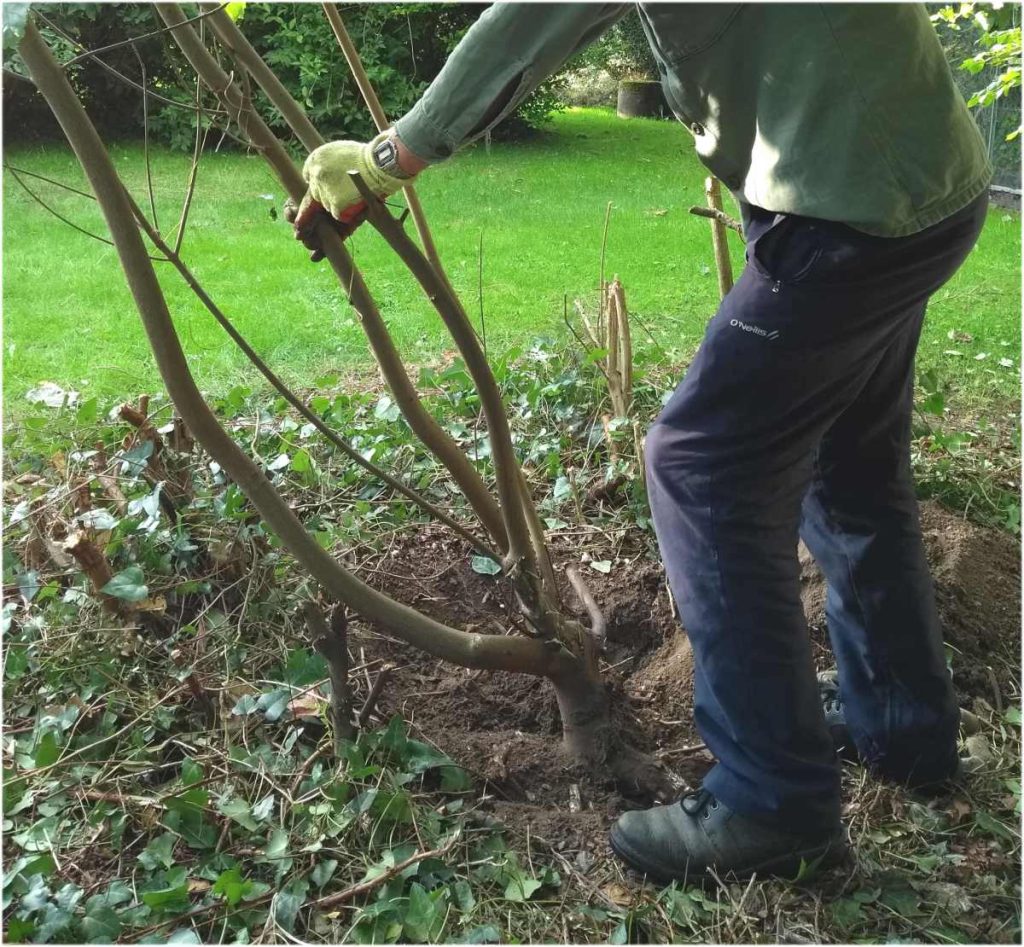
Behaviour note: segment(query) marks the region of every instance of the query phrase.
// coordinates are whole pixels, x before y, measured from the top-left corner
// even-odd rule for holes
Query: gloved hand
[[[374,155],[374,148],[390,136],[390,132],[386,131],[367,143],[346,140],[330,142],[313,150],[306,160],[302,172],[309,188],[297,209],[290,200],[285,206],[285,218],[294,225],[296,238],[312,251],[311,258],[315,263],[324,256],[315,234],[315,227],[322,215],[327,215],[344,240],[366,219],[366,204],[349,176],[352,171],[358,172],[371,191],[381,198],[387,197],[413,181],[414,177],[398,178],[379,168]]]

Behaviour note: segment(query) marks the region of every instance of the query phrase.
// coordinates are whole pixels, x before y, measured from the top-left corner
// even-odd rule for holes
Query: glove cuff
[[[363,157],[361,172],[368,186],[377,194],[385,196],[395,193],[407,184],[414,180],[415,175],[404,176],[400,173],[394,173],[399,169],[385,170],[378,162],[378,150],[379,146],[389,141],[391,136],[390,129],[379,134],[365,146]]]

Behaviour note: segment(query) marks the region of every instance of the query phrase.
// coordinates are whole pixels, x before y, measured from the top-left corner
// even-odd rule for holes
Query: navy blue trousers
[[[977,240],[986,212],[987,196],[924,232],[901,238],[875,238],[837,224],[744,207],[748,265],[710,323],[693,363],[646,438],[647,478],[652,514],[667,575],[694,652],[696,727],[718,761],[703,784],[733,810],[802,827],[835,823],[839,813],[839,769],[819,699],[799,581],[798,538],[802,538],[827,578],[827,620],[849,727],[861,756],[873,771],[904,782],[923,783],[949,776],[955,766],[959,713],[945,662],[931,579],[923,548],[910,464],[914,358],[928,297],[952,276]]]

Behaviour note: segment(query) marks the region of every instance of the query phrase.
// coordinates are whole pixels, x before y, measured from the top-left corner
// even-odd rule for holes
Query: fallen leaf
[[[966,799],[958,797],[954,799],[950,806],[949,813],[952,823],[957,824],[965,820],[972,813],[972,808],[970,804]]]
[[[289,701],[288,708],[294,717],[319,717],[322,710],[328,702],[325,698],[322,698],[311,692]]]
[[[148,597],[137,603],[134,606],[137,610],[152,613],[164,613],[166,610],[166,598],[162,595],[156,595],[158,596]]]
[[[26,393],[26,398],[30,403],[42,404],[48,407],[59,408],[75,404],[79,398],[79,393],[75,391],[66,391],[59,386],[52,382],[44,381]]]
[[[619,906],[627,906],[633,903],[633,895],[631,891],[623,885],[616,882],[612,882],[605,885],[601,886],[601,891],[610,901]]]

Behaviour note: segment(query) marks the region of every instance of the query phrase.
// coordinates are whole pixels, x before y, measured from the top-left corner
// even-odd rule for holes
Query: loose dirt
[[[559,717],[553,692],[545,681],[521,675],[469,671],[449,665],[355,624],[351,644],[362,648],[365,660],[381,659],[396,667],[378,706],[382,715],[401,714],[419,737],[435,744],[476,777],[483,789],[483,809],[521,835],[536,838],[578,863],[605,852],[607,825],[624,808],[638,803],[624,798],[598,774],[583,774],[568,767],[559,750]],[[696,785],[713,762],[694,729],[692,717],[692,661],[688,642],[674,615],[661,566],[638,542],[632,553],[618,549],[609,575],[586,568],[586,578],[607,618],[606,674],[617,726],[641,749],[654,754],[690,785]],[[1018,544],[1008,534],[979,528],[933,503],[922,507],[922,523],[946,641],[953,655],[954,680],[964,707],[978,698],[1003,705],[1019,699],[1020,565]],[[464,629],[497,634],[520,633],[521,626],[511,594],[500,580],[472,571],[468,549],[440,530],[429,527],[401,538],[360,572],[368,582],[435,618]],[[820,669],[833,666],[825,632],[824,579],[806,555],[801,590]],[[579,562],[578,552],[567,542],[553,548],[556,569]],[[576,604],[567,586],[563,600]]]

